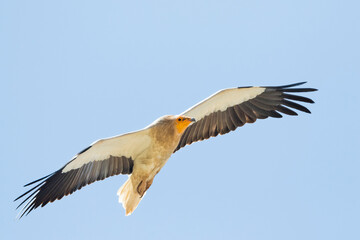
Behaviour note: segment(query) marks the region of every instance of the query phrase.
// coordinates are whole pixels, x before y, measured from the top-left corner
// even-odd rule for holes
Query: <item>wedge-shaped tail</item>
[[[131,177],[129,177],[127,181],[120,187],[117,193],[119,197],[119,202],[123,204],[122,205],[124,208],[126,212],[126,216],[131,215],[132,212],[136,209],[142,198],[138,192],[137,189],[137,184],[134,183]]]

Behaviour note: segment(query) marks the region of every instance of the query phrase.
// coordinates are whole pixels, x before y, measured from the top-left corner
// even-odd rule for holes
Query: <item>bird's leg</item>
[[[138,192],[141,198],[142,198],[145,193],[151,185],[153,181],[154,178],[150,179],[152,180],[146,181],[141,181],[138,186],[137,188],[137,192]]]
[[[141,181],[138,186],[137,188],[137,192],[138,192],[141,198],[142,198],[146,190],[146,183],[145,185],[144,181]]]
[[[146,190],[145,191],[147,191],[147,188],[148,190],[151,185],[152,185],[154,177],[153,179],[152,177],[152,179],[146,182]]]

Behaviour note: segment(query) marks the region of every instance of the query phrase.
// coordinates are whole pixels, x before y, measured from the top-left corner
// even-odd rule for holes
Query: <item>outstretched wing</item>
[[[146,150],[151,141],[145,129],[140,131],[131,133],[97,141],[76,155],[72,160],[59,170],[49,175],[29,183],[24,187],[38,183],[33,188],[15,199],[15,201],[21,198],[26,198],[19,204],[18,208],[26,203],[22,210],[20,218],[25,214],[28,214],[39,206],[43,207],[48,203],[60,199],[64,196],[71,194],[75,191],[80,189],[84,186],[111,176],[121,174],[131,174],[134,166],[134,162],[139,154]]]
[[[289,115],[298,115],[291,108],[308,113],[311,113],[307,108],[293,101],[310,103],[314,103],[311,99],[301,96],[290,94],[288,93],[308,92],[317,91],[317,89],[309,88],[291,88],[306,83],[304,82],[300,83],[275,87],[244,87],[225,89],[218,92],[192,107],[181,114],[186,116],[195,118],[196,122],[188,127],[181,138],[177,147],[174,152],[185,146],[197,141],[199,141],[227,133],[234,130],[238,127],[242,126],[246,123],[252,123],[259,119],[264,119],[268,117],[281,118],[282,116],[279,112]]]

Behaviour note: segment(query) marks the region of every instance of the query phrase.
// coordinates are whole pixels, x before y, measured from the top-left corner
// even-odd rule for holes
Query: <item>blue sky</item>
[[[0,199],[1,212],[0,223],[2,236],[6,239],[230,239],[360,239],[360,201],[359,124],[360,34],[359,1],[102,1],[14,1],[0,1],[0,27],[1,131],[2,193]],[[313,114],[301,114],[297,117],[261,120],[243,127],[232,133],[188,146],[175,154],[158,175],[149,191],[132,216],[126,218],[115,194],[128,176],[116,176],[86,187],[70,196],[35,211],[19,221],[12,200],[25,191],[22,185],[59,169],[75,154],[95,140],[143,128],[160,116],[167,114],[177,114],[220,89],[239,86],[260,85],[281,85],[308,80],[307,87],[319,88],[318,92],[306,94],[317,102],[309,107]]]

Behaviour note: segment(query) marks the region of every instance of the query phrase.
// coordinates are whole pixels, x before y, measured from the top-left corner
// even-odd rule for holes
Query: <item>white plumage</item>
[[[73,158],[74,160],[68,163],[62,171],[63,174],[71,170],[77,169],[90,162],[95,161],[102,161],[108,159],[110,155],[115,156],[123,156],[129,158],[136,159],[144,150],[148,148],[151,143],[151,139],[146,132],[150,131],[147,129],[142,130],[108,138],[99,140],[93,143],[90,148],[86,151],[78,155]]]
[[[236,88],[224,89],[219,91],[200,102],[180,114],[182,115],[194,117],[197,120],[201,119],[210,114],[219,111],[225,111],[229,107],[240,104],[250,99],[254,98],[265,91],[265,88],[261,87],[253,87],[249,88]]]

